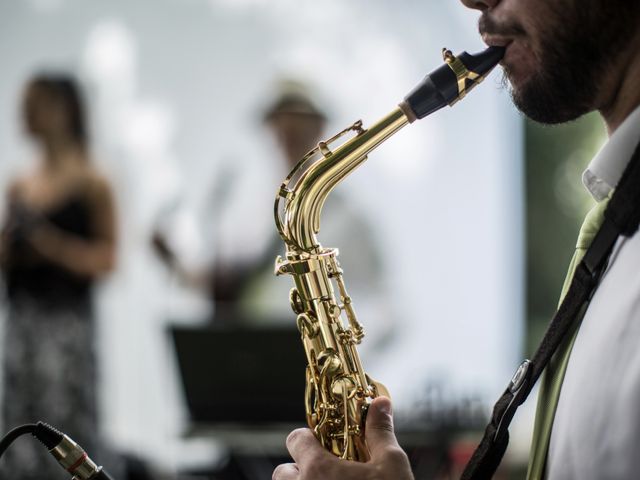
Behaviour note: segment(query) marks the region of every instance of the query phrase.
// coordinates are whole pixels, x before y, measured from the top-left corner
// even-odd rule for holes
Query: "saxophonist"
[[[547,124],[556,124],[573,120],[591,111],[599,111],[610,139],[593,160],[583,176],[584,184],[600,207],[621,182],[625,168],[640,155],[632,155],[640,139],[640,42],[640,3],[628,0],[461,0],[465,6],[480,11],[479,31],[487,45],[507,47],[502,63],[515,106],[531,119]],[[640,286],[640,234],[630,234],[616,242],[599,284],[571,341],[556,351],[557,361],[554,369],[548,367],[543,378],[529,463],[528,479],[637,479],[636,447],[640,439],[640,411],[637,407],[640,396]],[[408,460],[393,434],[392,406],[389,399],[380,396],[371,403],[366,420],[365,436],[371,457],[365,464],[341,460],[322,448],[309,429],[294,430],[287,439],[287,447],[295,463],[279,465],[273,473],[274,480],[359,479],[407,480],[413,478]]]

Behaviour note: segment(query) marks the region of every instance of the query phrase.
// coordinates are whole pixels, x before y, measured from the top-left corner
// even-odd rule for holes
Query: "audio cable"
[[[31,434],[44,445],[63,468],[73,476],[72,480],[112,480],[110,476],[100,467],[90,459],[85,451],[75,442],[69,437],[48,424],[39,421],[37,424],[28,424],[17,427],[12,430],[0,440],[0,458],[10,445],[19,437],[26,434]]]

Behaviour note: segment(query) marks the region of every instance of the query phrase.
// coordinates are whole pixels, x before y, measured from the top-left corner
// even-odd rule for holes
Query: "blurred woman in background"
[[[0,261],[7,291],[8,315],[3,353],[4,373],[3,424],[5,429],[40,420],[45,421],[64,431],[93,455],[97,428],[94,329],[91,294],[94,281],[114,268],[116,244],[115,212],[110,186],[89,161],[87,128],[82,100],[76,82],[68,76],[38,75],[28,83],[23,100],[23,113],[26,132],[36,142],[40,159],[35,169],[10,184],[7,201],[8,208],[0,242]],[[25,480],[59,477],[60,469],[41,445],[31,439],[9,449],[0,466],[0,477]]]

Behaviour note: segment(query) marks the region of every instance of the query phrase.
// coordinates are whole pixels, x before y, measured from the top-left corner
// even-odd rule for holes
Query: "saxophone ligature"
[[[407,124],[424,117],[447,105],[453,105],[486,77],[504,55],[504,47],[491,47],[475,55],[464,52],[457,56],[443,48],[444,64],[424,78],[392,112],[367,129],[360,120],[327,140],[318,143],[317,147],[304,156],[283,182],[276,196],[275,209],[276,227],[286,246],[286,256],[276,258],[275,275],[287,274],[293,276],[294,286],[290,292],[290,302],[302,340],[307,360],[305,398],[307,423],[325,449],[344,459],[366,462],[370,455],[364,439],[365,416],[371,400],[379,395],[388,395],[386,388],[366,375],[356,348],[364,336],[364,329],[357,318],[351,297],[347,292],[336,248],[324,248],[318,240],[321,212],[326,199],[334,187],[366,160],[371,151]]]

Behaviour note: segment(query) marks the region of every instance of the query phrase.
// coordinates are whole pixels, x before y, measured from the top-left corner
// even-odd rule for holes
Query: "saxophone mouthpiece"
[[[499,62],[504,57],[505,47],[490,47],[485,50],[474,55],[463,52],[456,57],[451,51],[443,48],[443,57],[445,64],[427,75],[404,99],[399,106],[411,122],[423,118],[447,105],[452,105],[465,96],[467,92],[480,83]]]

